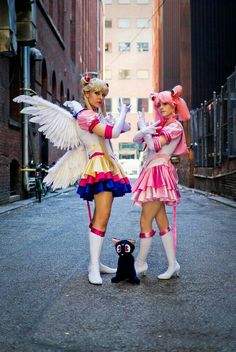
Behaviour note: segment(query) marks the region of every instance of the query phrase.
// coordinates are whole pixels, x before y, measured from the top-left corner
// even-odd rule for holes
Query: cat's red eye
[[[128,253],[130,252],[130,247],[127,243],[125,246],[125,252]]]

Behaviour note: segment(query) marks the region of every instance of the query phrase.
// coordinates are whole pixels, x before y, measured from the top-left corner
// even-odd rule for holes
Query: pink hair
[[[164,91],[157,93],[151,93],[150,96],[153,101],[155,114],[155,119],[163,121],[164,120],[159,110],[160,102],[163,103],[167,103],[174,107],[175,108],[175,112],[178,116],[180,121],[186,121],[190,119],[190,113],[186,103],[180,96],[182,92],[182,86],[178,85],[177,85],[170,91]]]

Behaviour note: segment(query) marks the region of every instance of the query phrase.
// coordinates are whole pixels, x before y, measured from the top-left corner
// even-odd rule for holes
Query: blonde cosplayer
[[[83,106],[75,100],[63,103],[70,111],[53,104],[38,96],[18,96],[13,100],[19,103],[23,102],[32,105],[24,108],[21,112],[29,114],[33,116],[30,121],[40,125],[39,131],[43,133],[56,147],[68,150],[50,171],[44,181],[54,189],[67,187],[71,184],[77,183],[77,193],[84,201],[94,201],[94,212],[91,216],[88,235],[90,259],[88,269],[88,278],[90,283],[98,285],[102,283],[101,273],[113,273],[117,271],[100,263],[100,258],[104,237],[110,216],[113,198],[123,196],[131,191],[130,182],[116,158],[111,147],[110,139],[119,137],[120,133],[131,129],[125,120],[130,107],[120,102],[120,113],[117,119],[111,123],[106,115],[105,100],[109,90],[108,85],[103,80],[86,75],[81,78],[81,95],[83,99]]]

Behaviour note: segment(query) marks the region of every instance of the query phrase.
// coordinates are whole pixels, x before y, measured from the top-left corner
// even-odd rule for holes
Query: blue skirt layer
[[[109,191],[113,193],[113,197],[121,197],[125,195],[127,193],[131,193],[131,186],[132,185],[123,183],[125,184],[119,182],[115,182],[112,180],[106,180],[104,181],[100,181],[94,184],[88,184],[85,186],[78,186],[77,190],[77,194],[79,194],[81,199],[82,198],[87,201],[91,201],[94,199],[94,195],[100,193],[100,192]]]

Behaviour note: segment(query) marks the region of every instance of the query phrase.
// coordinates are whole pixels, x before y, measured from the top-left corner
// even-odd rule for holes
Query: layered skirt
[[[113,197],[119,197],[123,196],[127,193],[131,193],[131,187],[130,182],[122,168],[114,158],[110,160],[106,159],[103,153],[98,153],[98,155],[94,155],[89,161],[87,165],[86,169],[82,175],[77,189],[77,193],[85,200],[92,201],[95,195],[101,192],[108,191],[113,193]]]
[[[168,161],[158,164],[158,162],[150,167],[146,167],[144,166],[136,182],[133,187],[133,194],[132,198],[135,204],[141,207],[143,203],[153,201],[161,201],[170,206],[176,205],[180,203],[180,193],[178,189],[178,177],[175,168],[169,159]]]

